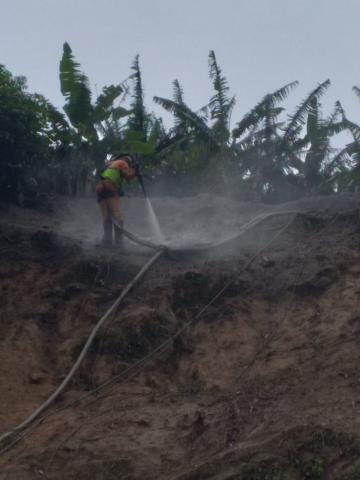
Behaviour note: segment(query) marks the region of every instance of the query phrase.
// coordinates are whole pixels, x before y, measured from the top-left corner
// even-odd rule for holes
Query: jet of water
[[[158,219],[152,206],[151,202],[149,198],[146,198],[146,203],[149,221],[150,221],[150,225],[152,232],[152,234],[156,241],[160,244],[164,244],[164,239],[160,226]]]

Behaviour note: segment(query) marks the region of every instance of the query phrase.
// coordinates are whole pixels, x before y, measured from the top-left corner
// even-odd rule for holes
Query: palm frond
[[[340,101],[339,100],[335,102],[335,110],[343,117],[341,118],[346,118],[346,114],[344,109]]]
[[[344,165],[344,163],[350,159],[349,149],[348,146],[346,146],[337,153],[332,159],[330,163],[326,166],[326,170],[330,172],[333,171],[334,168],[338,167],[342,168]]]
[[[148,142],[154,145],[156,145],[159,140],[161,134],[162,124],[160,119],[155,118],[151,126],[149,135]]]
[[[342,122],[327,123],[327,121],[323,127],[321,127],[322,131],[323,134],[329,137],[331,137],[340,133],[344,131],[347,127],[346,122],[340,121]]]
[[[319,112],[319,105],[317,97],[313,97],[309,103],[309,109],[307,119],[307,134],[311,141],[311,143],[317,143],[319,139],[319,135],[321,123]]]
[[[232,135],[234,139],[239,138],[248,130],[254,127],[257,127],[264,117],[265,112],[264,109],[264,102],[262,99],[251,111],[246,114],[233,130]]]
[[[338,105],[337,107],[337,102],[335,102],[334,110],[333,111],[329,116],[327,120],[327,123],[332,124],[336,123],[338,120],[340,115],[340,117],[342,117],[341,113],[339,110]]]
[[[142,78],[139,61],[139,55],[136,55],[131,68],[134,72],[132,76],[133,80],[133,89],[131,106],[132,114],[129,120],[129,127],[134,130],[142,133],[142,139],[145,140],[146,136],[146,111],[144,103],[144,93],[142,83]]]
[[[60,63],[60,77],[61,93],[65,96],[66,102],[64,109],[72,124],[84,134],[88,133],[93,134],[95,130],[92,128],[91,119],[93,111],[91,100],[91,93],[88,79],[85,74],[80,71],[80,65],[75,61],[69,44],[65,43],[63,47],[63,54]]]
[[[221,69],[217,62],[215,53],[212,49],[209,54],[209,76],[213,83],[213,86],[215,93],[209,101],[209,107],[211,114],[211,118],[216,121],[213,128],[220,140],[226,143],[230,135],[228,128],[231,113],[235,104],[235,97],[228,97],[229,88],[227,80],[223,74]]]
[[[176,78],[173,82],[173,101],[179,105],[185,105],[184,98],[184,92],[178,80]],[[179,127],[180,125],[185,128],[185,125],[181,125],[184,121],[178,116],[176,112],[173,112],[174,118],[175,127]]]
[[[132,110],[129,110],[119,106],[114,108],[113,108],[111,112],[112,119],[116,121],[120,119],[130,115],[132,112]]]
[[[248,129],[258,126],[263,119],[265,118],[267,110],[271,107],[273,107],[279,102],[283,101],[287,97],[291,90],[295,88],[298,84],[298,82],[294,81],[282,87],[271,94],[266,95],[251,111],[246,114],[233,131],[232,134],[233,138],[238,138],[242,136]]]
[[[176,131],[171,131],[159,141],[156,147],[156,152],[158,156],[164,157],[169,154],[187,140],[185,135]]]
[[[299,83],[298,81],[294,81],[289,83],[277,90],[270,94],[271,100],[272,105],[274,105],[285,100],[293,89],[297,87]]]
[[[209,110],[209,106],[207,104],[196,111],[196,114],[203,119],[204,123],[205,122],[209,119],[210,114]]]
[[[289,117],[289,122],[283,137],[294,137],[294,134],[299,131],[299,127],[301,127],[305,125],[307,115],[311,109],[311,103],[314,98],[318,98],[324,94],[327,89],[330,85],[330,80],[328,79],[317,86],[297,108],[294,114]]]
[[[360,100],[360,87],[356,86],[352,86],[354,87],[352,88],[355,93],[358,97]]]
[[[176,103],[180,104],[184,104],[184,92],[182,87],[177,79],[176,78],[173,82],[173,99]]]
[[[235,148],[235,150],[243,152],[247,151],[255,146],[259,144],[263,137],[263,132],[262,130],[258,131],[254,128],[250,133],[240,140],[240,141],[233,144],[233,148]]]
[[[62,58],[60,62],[60,81],[61,93],[66,97],[71,95],[74,84],[85,82],[88,86],[88,81],[84,74],[80,70],[80,64],[75,61],[72,52],[70,45],[66,41],[63,46],[63,53]]]
[[[51,102],[42,95],[38,94],[34,94],[33,96],[36,100],[37,104],[41,107],[42,112],[46,115],[46,120],[51,123],[53,130],[69,130],[70,126],[63,113],[58,110]]]
[[[337,101],[335,105],[336,110],[341,114],[342,118],[342,122],[344,125],[344,129],[348,129],[351,133],[352,134],[355,141],[359,141],[360,139],[360,126],[357,124],[351,121],[347,118],[346,113],[340,101]]]
[[[302,138],[297,138],[295,141],[291,142],[290,147],[292,150],[297,152],[301,150],[303,150],[308,146],[310,142],[310,139],[307,134]]]
[[[102,93],[98,97],[94,109],[94,121],[100,122],[107,119],[111,114],[114,108],[114,103],[117,98],[123,93],[123,89],[120,84],[115,86],[111,84],[110,86],[104,87]]]
[[[203,119],[184,104],[180,105],[172,100],[160,97],[153,97],[154,102],[163,107],[167,111],[175,115],[182,120],[188,122],[190,126],[202,134],[203,134],[205,138],[218,147],[219,143],[216,137]]]

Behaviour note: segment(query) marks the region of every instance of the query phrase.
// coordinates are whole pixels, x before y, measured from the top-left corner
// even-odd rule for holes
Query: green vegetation
[[[26,81],[24,77],[15,78],[0,64],[0,188],[1,196],[13,198],[15,194],[23,185],[29,172],[37,173],[47,160],[50,134],[47,127],[47,105],[40,96],[28,94],[26,90]]]
[[[183,191],[194,186],[205,185],[232,192],[240,197],[270,201],[295,198],[306,195],[327,194],[337,191],[357,191],[360,186],[360,126],[348,119],[340,101],[336,102],[333,113],[327,118],[322,116],[320,100],[330,86],[330,79],[319,84],[295,110],[291,115],[286,115],[283,103],[299,83],[294,81],[265,96],[230,129],[230,119],[236,101],[213,50],[209,54],[209,78],[213,87],[213,94],[206,105],[195,111],[186,104],[186,96],[178,80],[173,80],[173,98],[154,97],[154,102],[173,114],[174,125],[166,129],[162,119],[149,112],[145,104],[142,73],[138,54],[135,58],[127,78],[116,85],[105,86],[95,99],[92,93],[89,80],[77,62],[69,45],[65,42],[59,68],[60,88],[65,100],[62,113],[41,95],[28,93],[25,77],[15,77],[0,64],[0,184],[2,197],[16,201],[20,192],[26,191],[81,195],[93,189],[95,170],[100,168],[107,154],[116,151],[130,151],[140,156],[143,168],[157,179],[171,184],[174,178]],[[333,149],[331,137],[345,130],[351,137],[350,143],[341,149]],[[360,98],[360,87],[354,87],[354,94]]]

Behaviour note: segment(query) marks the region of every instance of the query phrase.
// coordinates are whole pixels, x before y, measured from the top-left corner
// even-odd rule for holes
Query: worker
[[[104,231],[103,242],[104,245],[112,245],[113,241],[113,228],[114,234],[115,244],[121,245],[123,238],[122,234],[123,220],[120,205],[120,197],[124,180],[129,181],[136,177],[135,161],[132,155],[125,153],[121,153],[112,156],[109,162],[108,161],[100,174],[100,180],[97,184],[96,189],[97,198],[101,211],[103,219],[103,227]]]

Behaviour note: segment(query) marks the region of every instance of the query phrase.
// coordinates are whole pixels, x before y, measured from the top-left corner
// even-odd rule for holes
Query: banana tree
[[[193,172],[205,166],[204,161],[210,154],[211,149],[218,148],[217,141],[207,124],[208,116],[208,110],[207,106],[203,107],[197,111],[192,111],[187,105],[184,98],[184,92],[177,78],[173,83],[173,96],[172,100],[159,97],[154,97],[154,101],[174,116],[174,126],[164,133],[157,147],[156,155],[169,174],[175,175],[188,173],[189,171]]]
[[[153,167],[153,160],[160,142],[164,135],[164,128],[161,119],[156,117],[154,113],[149,113],[145,107],[142,74],[139,61],[139,55],[136,55],[131,68],[132,72],[130,78],[132,82],[130,113],[123,131],[121,140],[122,144],[122,148],[141,157],[142,168],[150,171]]]
[[[232,145],[237,154],[241,172],[256,198],[261,198],[273,191],[279,183],[283,183],[289,172],[290,167],[286,151],[283,147],[281,132],[284,123],[279,120],[279,115],[283,112],[283,108],[278,105],[286,99],[290,92],[299,84],[294,81],[267,95],[249,112],[237,124],[232,133],[233,141]]]
[[[326,80],[315,88],[295,110],[294,114],[288,117],[288,122],[278,122],[278,115],[284,110],[276,105],[286,98],[289,92],[297,86],[297,82],[293,82],[280,89],[272,94],[265,96],[262,101],[239,122],[233,133],[236,148],[238,149],[243,168],[256,193],[261,197],[291,184],[300,194],[301,190],[311,193],[329,191],[331,187],[329,180],[331,176],[329,167],[331,163],[332,149],[330,142],[331,137],[344,129],[344,123],[338,121],[336,112],[327,119],[321,118],[319,98],[323,95],[330,85],[330,81]],[[239,137],[240,141],[236,142]]]
[[[182,88],[177,79],[173,83],[173,100],[161,97],[154,97],[155,102],[174,115],[174,127],[169,133],[167,140],[168,146],[171,150],[172,164],[176,172],[193,170],[201,167],[205,168],[210,158],[219,158],[211,166],[212,171],[219,170],[218,172],[226,183],[225,166],[227,158],[233,156],[229,141],[230,135],[229,126],[231,114],[236,98],[228,96],[229,88],[228,84],[217,61],[214,51],[209,52],[209,76],[213,84],[214,94],[207,105],[196,111],[192,110],[185,102]]]
[[[214,94],[210,100],[208,107],[209,107],[211,119],[215,121],[212,126],[212,130],[219,142],[225,149],[228,146],[230,137],[230,124],[231,114],[235,104],[235,96],[230,97],[228,96],[229,88],[228,83],[222,72],[221,68],[218,64],[214,51],[212,49],[209,54],[209,76],[213,83]]]
[[[76,62],[69,44],[65,43],[63,47],[63,54],[60,63],[60,79],[61,91],[65,98],[64,110],[74,131],[74,143],[72,152],[74,173],[76,179],[73,183],[85,186],[86,178],[95,167],[100,167],[109,145],[109,139],[107,135],[107,128],[120,119],[129,115],[130,111],[117,104],[125,92],[124,86],[120,84],[116,85],[105,86],[93,104],[88,78],[80,69],[80,65]],[[75,195],[78,189],[76,186],[73,190]]]
[[[194,140],[207,141],[212,152],[217,152],[223,148],[227,148],[229,144],[230,133],[229,128],[230,119],[232,110],[235,104],[235,98],[228,96],[229,87],[227,82],[217,61],[214,51],[210,51],[209,56],[209,76],[213,84],[214,94],[207,105],[199,110],[195,111],[188,107],[183,98],[183,92],[178,81],[174,80],[174,92],[173,99],[168,99],[161,97],[155,96],[154,101],[165,109],[173,114],[175,119],[175,127],[181,126],[185,135],[190,135]],[[210,120],[214,121],[209,125],[208,111],[210,114]]]
[[[350,134],[353,140],[344,147],[334,158],[332,164],[334,172],[333,177],[335,183],[338,191],[359,191],[360,187],[360,126],[348,119],[345,111],[339,100],[336,104],[336,108],[341,116],[344,127]],[[360,97],[360,89],[357,87],[353,87],[354,92]]]
[[[293,116],[289,117],[289,121],[283,136],[284,144],[288,145],[293,157],[302,160],[296,162],[294,166],[298,172],[298,181],[307,193],[330,193],[333,188],[331,184],[333,160],[333,149],[331,145],[331,138],[345,129],[345,125],[342,120],[338,121],[338,109],[336,108],[333,114],[326,118],[321,117],[321,107],[319,99],[330,86],[330,80],[327,80],[317,86],[300,105]],[[306,128],[305,134],[301,136],[304,128]]]

